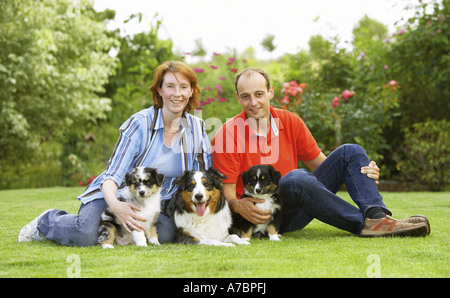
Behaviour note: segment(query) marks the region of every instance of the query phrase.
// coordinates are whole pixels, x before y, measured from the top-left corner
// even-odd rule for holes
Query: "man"
[[[391,217],[391,213],[384,204],[377,188],[379,176],[379,169],[374,161],[370,162],[364,150],[359,145],[343,145],[326,157],[321,151],[306,125],[300,117],[288,111],[277,109],[270,106],[270,101],[274,94],[274,90],[265,71],[255,68],[247,68],[235,76],[236,97],[243,108],[241,113],[225,123],[217,133],[213,141],[213,163],[216,168],[228,177],[224,181],[224,194],[233,212],[238,213],[251,222],[258,224],[267,222],[270,218],[269,211],[260,210],[255,204],[264,201],[253,198],[242,198],[243,188],[240,174],[251,166],[259,164],[271,164],[281,173],[280,190],[284,198],[283,219],[280,233],[302,229],[314,218],[336,227],[364,237],[385,236],[424,236],[429,234],[430,228],[426,217],[419,215],[413,216],[405,220],[397,220]],[[335,195],[343,182],[358,208]],[[301,160],[313,173],[297,168],[297,160]]]

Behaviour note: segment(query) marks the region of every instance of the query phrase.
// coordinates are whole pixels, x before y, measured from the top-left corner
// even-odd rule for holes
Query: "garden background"
[[[241,111],[235,98],[233,80],[235,73],[246,67],[260,67],[269,72],[276,94],[272,105],[298,113],[306,122],[325,154],[344,143],[357,143],[363,146],[371,159],[376,160],[381,169],[382,186],[393,185],[396,190],[449,190],[450,152],[449,124],[450,104],[450,5],[448,0],[421,2],[405,8],[415,10],[413,18],[397,21],[395,32],[388,32],[386,25],[366,16],[353,28],[352,49],[341,49],[339,37],[329,38],[318,34],[309,39],[309,48],[268,60],[256,60],[253,45],[241,52],[234,49],[222,52],[204,48],[200,39],[190,52],[174,52],[172,40],[162,40],[158,34],[162,21],[156,11],[147,31],[131,36],[107,29],[105,24],[114,19],[115,11],[95,11],[89,1],[80,1],[73,11],[66,0],[42,1],[27,0],[17,1],[2,1],[0,12],[0,189],[86,185],[103,170],[118,137],[118,127],[132,114],[153,104],[148,88],[152,82],[155,67],[165,60],[187,61],[186,57],[198,57],[190,65],[197,73],[203,91],[200,107],[195,113],[206,120],[208,132],[211,139],[218,127],[209,124],[208,119],[217,118],[222,122]],[[269,35],[260,43],[269,53],[275,48],[274,37]],[[143,22],[142,13],[136,13],[127,19]]]

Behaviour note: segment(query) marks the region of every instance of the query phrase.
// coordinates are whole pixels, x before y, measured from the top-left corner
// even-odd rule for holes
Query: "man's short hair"
[[[271,85],[270,84],[269,76],[264,70],[257,68],[247,68],[243,70],[236,75],[234,80],[236,93],[238,93],[237,87],[238,81],[240,78],[240,77],[244,75],[244,76],[249,77],[254,74],[257,73],[261,74],[265,79],[266,80],[266,84],[267,90],[269,90]]]

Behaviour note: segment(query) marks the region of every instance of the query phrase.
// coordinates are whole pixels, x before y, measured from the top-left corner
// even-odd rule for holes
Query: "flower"
[[[384,65],[384,69],[387,70],[388,70],[388,65]]]
[[[218,70],[217,69],[219,68],[217,66],[211,65],[210,64],[210,68]]]
[[[393,80],[389,81],[386,85],[382,86],[385,88],[389,88],[393,90],[397,90],[396,89],[401,87],[397,81]]]
[[[236,61],[236,58],[232,57],[228,58],[228,62],[229,61],[233,62]]]
[[[222,54],[215,52],[214,53],[213,51],[213,55],[218,56]]]
[[[354,93],[356,92],[350,91],[346,89],[346,90],[343,91],[341,95],[343,98],[348,99],[351,97],[352,97],[356,94]]]
[[[230,71],[234,73],[237,73],[238,71],[238,69],[236,68],[232,68]]]
[[[285,96],[281,99],[281,103],[283,104],[287,104],[291,101],[290,100],[288,96]]]
[[[405,33],[406,31],[406,29],[404,28],[400,28],[397,33],[397,34],[401,35]]]
[[[218,80],[227,80],[227,78],[222,76],[218,78],[220,79]]]
[[[363,53],[362,51],[358,57],[357,56],[357,61],[363,60],[362,59],[365,55],[364,51]]]
[[[219,102],[227,102],[230,101],[226,98],[224,98],[220,97],[219,100]]]
[[[341,98],[339,97],[334,97],[334,99],[332,101],[332,107],[335,108],[339,105],[339,102]]]
[[[194,67],[196,68],[193,68],[193,71],[196,73],[204,73],[204,69],[198,68]]]

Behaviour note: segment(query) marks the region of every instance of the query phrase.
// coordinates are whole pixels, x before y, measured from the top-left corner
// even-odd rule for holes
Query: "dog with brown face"
[[[186,171],[179,177],[174,180],[173,185],[179,186],[174,195],[166,204],[162,212],[173,220],[177,228],[175,242],[187,244],[201,244],[221,246],[234,246],[233,243],[238,244],[248,245],[248,242],[240,239],[237,235],[229,235],[228,231],[232,223],[232,216],[227,202],[223,194],[223,184],[222,179],[227,178],[215,169],[211,168],[206,171]]]
[[[263,210],[270,210],[272,216],[270,220],[263,224],[254,224],[248,221],[238,214],[233,214],[234,227],[240,231],[242,239],[249,241],[253,236],[268,235],[270,240],[277,241],[281,241],[278,234],[281,225],[282,215],[281,213],[283,204],[282,198],[279,194],[278,185],[282,175],[271,165],[256,165],[241,174],[244,187],[244,193],[242,198],[251,197],[264,200],[264,203],[254,203],[257,207]]]
[[[158,236],[156,227],[157,219],[161,210],[161,202],[160,198],[161,186],[165,178],[163,174],[158,173],[156,169],[147,167],[137,167],[126,174],[124,180],[126,185],[119,200],[125,202],[131,203],[140,207],[142,211],[136,212],[146,218],[147,221],[143,223],[145,230],[140,232],[135,231],[131,234],[126,230],[108,207],[102,215],[99,227],[98,243],[104,248],[114,248],[113,244],[124,245],[134,244],[138,246],[147,246],[147,242],[152,244],[159,245]]]

